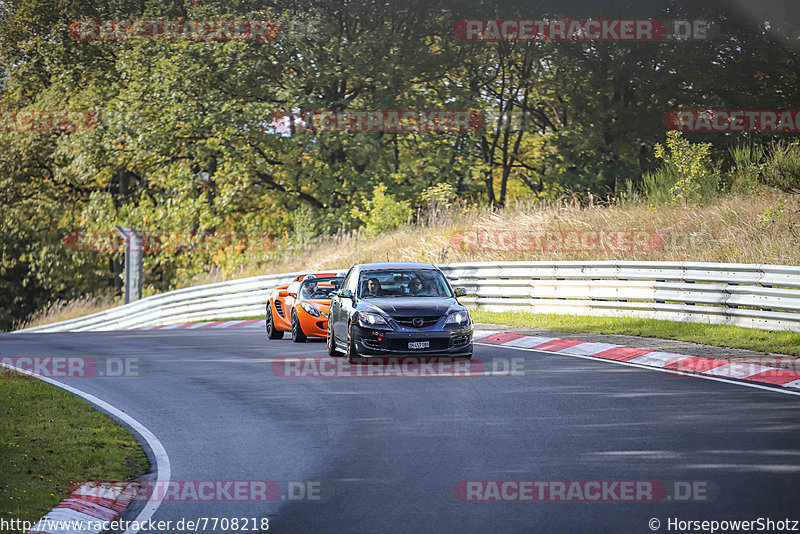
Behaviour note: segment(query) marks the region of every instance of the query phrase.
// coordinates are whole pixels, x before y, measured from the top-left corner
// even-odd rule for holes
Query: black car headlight
[[[319,318],[320,314],[316,307],[315,308],[312,304],[305,302],[301,302],[300,307],[310,315],[314,316]]]
[[[389,325],[387,321],[384,317],[380,315],[375,313],[365,312],[359,312],[358,317],[359,324],[363,327],[369,328],[379,326],[384,326],[388,327]]]
[[[470,324],[470,316],[468,311],[464,310],[449,314],[445,321],[445,325],[451,324],[461,326],[466,326]]]

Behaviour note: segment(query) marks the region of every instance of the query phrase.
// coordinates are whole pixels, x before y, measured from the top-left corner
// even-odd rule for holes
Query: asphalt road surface
[[[269,532],[417,532],[450,533],[534,532],[651,533],[651,518],[660,520],[659,532],[668,532],[668,520],[800,520],[800,396],[547,353],[476,345],[474,369],[486,371],[482,376],[282,376],[276,357],[315,357],[314,363],[327,361],[324,342],[267,341],[261,330],[222,329],[52,334],[0,335],[0,356],[87,356],[104,363],[118,358],[134,364],[129,376],[58,379],[114,405],[143,424],[160,440],[170,457],[172,481],[274,481],[282,494],[269,500],[240,501],[223,490],[213,502],[167,498],[151,518],[160,521],[234,518],[269,519]],[[472,482],[468,502],[463,481],[539,481],[532,494],[549,498],[519,502],[473,502],[498,496],[487,483]],[[617,481],[650,481],[637,501],[626,500]],[[586,491],[583,502],[565,502],[558,490],[575,491]],[[121,519],[134,519],[144,504],[136,502]],[[591,501],[604,483],[606,502]],[[514,483],[501,486],[507,498],[514,498]],[[648,501],[648,488],[655,488],[657,501]],[[205,532],[234,532],[219,525]]]

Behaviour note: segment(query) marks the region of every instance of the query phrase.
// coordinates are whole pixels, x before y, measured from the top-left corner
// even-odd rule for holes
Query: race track
[[[797,519],[800,502],[800,396],[572,357],[477,344],[474,353],[485,376],[445,376],[285,377],[276,375],[276,357],[326,357],[324,342],[267,341],[261,330],[209,329],[53,334],[0,335],[0,356],[81,356],[135,360],[138,376],[57,379],[104,400],[139,421],[159,439],[169,456],[173,481],[276,480],[283,491],[292,480],[320,488],[321,499],[291,501],[286,494],[268,502],[167,500],[156,510],[153,520],[269,517],[269,532],[424,532],[439,533],[540,532],[645,533],[652,517],[661,520],[660,531],[667,531],[667,520]],[[676,481],[707,488],[706,498],[679,503],[676,495],[653,502],[464,502],[453,491],[459,482],[486,480],[573,481],[657,481],[669,490]],[[121,518],[133,519],[145,503],[135,503]],[[512,363],[518,372],[505,372]]]

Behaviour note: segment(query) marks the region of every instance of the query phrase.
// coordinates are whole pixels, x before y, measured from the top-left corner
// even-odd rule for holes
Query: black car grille
[[[393,318],[399,325],[407,327],[413,327],[420,328],[429,327],[435,325],[441,318],[441,316],[399,316]],[[421,319],[423,324],[414,324],[414,319]]]
[[[284,314],[282,308],[282,304],[279,300],[275,300],[275,307],[277,312],[280,316],[284,316]]]

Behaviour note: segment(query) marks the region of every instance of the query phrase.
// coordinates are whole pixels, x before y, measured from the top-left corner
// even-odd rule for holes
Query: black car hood
[[[362,299],[359,303],[358,308],[364,311],[369,311],[369,308],[377,308],[387,315],[392,317],[399,316],[412,316],[423,315],[428,316],[443,315],[450,310],[459,310],[464,308],[455,299],[451,298],[425,297],[413,297],[409,298],[399,297],[390,297],[388,298],[374,298]]]

